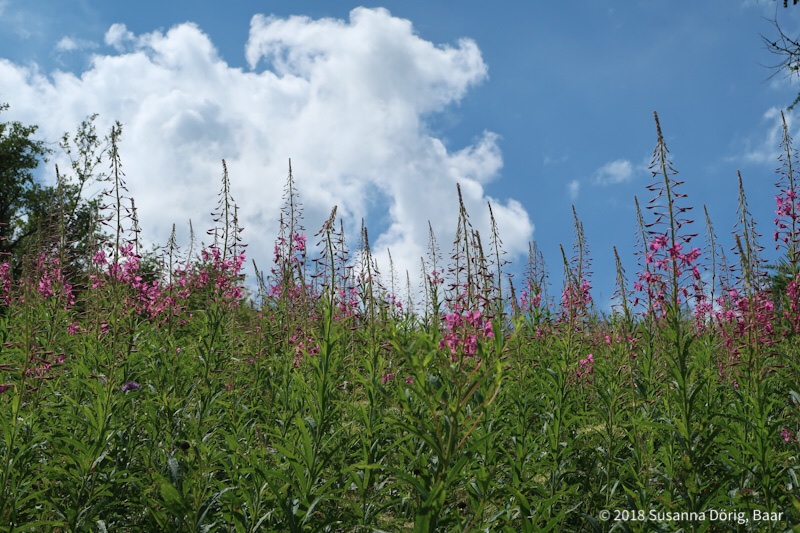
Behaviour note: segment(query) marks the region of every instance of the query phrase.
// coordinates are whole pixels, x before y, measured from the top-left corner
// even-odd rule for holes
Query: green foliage
[[[37,126],[26,126],[18,121],[0,123],[0,257],[10,256],[19,250],[23,242],[33,232],[27,220],[42,217],[44,205],[40,202],[48,196],[47,191],[35,180],[34,172],[41,162],[50,152],[45,143],[32,138],[37,130]],[[9,104],[0,104],[0,112],[7,111]]]
[[[738,266],[719,275],[723,296],[710,305],[700,297],[689,307],[690,290],[703,294],[692,267],[699,256],[676,245],[690,242],[679,214],[685,212],[659,127],[654,163],[654,224],[638,212],[644,266],[631,291],[617,254],[618,311],[600,318],[590,302],[588,251],[577,215],[574,259],[563,258],[568,279],[560,312],[547,308],[543,259],[532,244],[524,296],[512,303],[500,288],[503,262],[498,230],[494,225],[488,261],[462,203],[450,272],[458,282],[445,286],[434,237],[425,269],[427,308],[418,314],[400,310],[381,282],[364,227],[356,263],[350,262],[335,208],[319,234],[322,251],[318,272],[310,275],[294,180],[290,172],[273,281],[260,280],[258,303],[244,299],[240,230],[226,170],[214,220],[217,245],[179,262],[173,238],[163,265],[153,254],[139,254],[136,218],[126,219],[117,126],[110,137],[110,211],[98,214],[110,224],[116,248],[97,248],[91,239],[55,239],[24,258],[21,275],[14,276],[0,263],[0,532],[35,531],[420,531],[787,531],[800,525],[800,493],[797,476],[800,440],[800,366],[793,278],[788,279],[778,312],[766,300],[760,283],[757,235],[741,191]],[[105,154],[89,120],[76,138],[75,189],[61,188],[64,213],[75,212],[75,198]],[[761,512],[782,513],[762,523],[696,518],[712,511],[752,517]],[[83,274],[87,283],[81,292],[71,286]],[[92,250],[93,262],[72,262]]]
[[[36,179],[35,172],[44,158],[52,152],[43,141],[32,139],[37,130],[37,126],[25,126],[18,122],[0,123],[0,257],[9,258],[15,276],[20,276],[25,268],[25,258],[34,257],[41,252],[56,255],[75,285],[83,286],[87,279],[91,255],[101,237],[98,225],[99,199],[84,199],[87,187],[95,180],[103,176],[95,171],[105,151],[94,127],[95,115],[82,122],[74,136],[64,135],[59,146],[71,160],[70,174],[62,174],[56,166],[56,185],[45,185]],[[0,112],[7,109],[8,105],[0,105]]]

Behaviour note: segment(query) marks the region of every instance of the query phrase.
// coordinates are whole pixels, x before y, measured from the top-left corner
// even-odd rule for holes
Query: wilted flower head
[[[125,383],[122,387],[121,391],[124,392],[141,389],[141,385],[134,381],[130,381],[130,382]]]

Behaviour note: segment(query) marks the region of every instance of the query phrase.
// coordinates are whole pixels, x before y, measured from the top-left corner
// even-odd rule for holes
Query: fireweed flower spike
[[[585,378],[587,383],[591,382],[590,381],[590,377],[594,371],[594,357],[592,353],[589,353],[586,358],[579,360],[579,367],[575,373],[575,377],[579,379]]]
[[[11,283],[11,266],[9,262],[0,263],[0,302],[10,307],[11,301],[10,297]]]
[[[462,311],[458,302],[454,307],[453,311],[442,316],[443,325],[446,332],[444,338],[440,340],[439,349],[447,348],[451,356],[456,356],[460,351],[467,356],[474,356],[477,352],[477,344],[480,339],[493,338],[494,334],[491,320],[483,316],[479,310],[469,311]]]

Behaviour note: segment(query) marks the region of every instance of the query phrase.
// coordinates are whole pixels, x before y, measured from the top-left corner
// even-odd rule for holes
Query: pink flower
[[[293,234],[293,240],[296,251],[300,253],[305,252],[306,248],[306,234]]]
[[[579,379],[582,378],[586,378],[587,383],[590,375],[593,374],[593,367],[594,361],[592,352],[585,357],[587,358],[579,360],[579,367],[575,373],[575,377]]]
[[[666,246],[667,242],[667,238],[666,235],[657,235],[649,244],[649,249],[654,252],[658,251],[662,246]]]
[[[104,266],[108,263],[107,262],[106,256],[104,250],[100,249],[94,254],[93,259],[93,261],[95,265],[100,265]]]
[[[0,300],[8,306],[10,303],[11,275],[10,270],[11,265],[7,262],[0,263]]]

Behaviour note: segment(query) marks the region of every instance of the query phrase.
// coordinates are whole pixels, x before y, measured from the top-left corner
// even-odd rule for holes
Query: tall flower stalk
[[[693,222],[684,215],[692,208],[681,206],[686,195],[677,191],[682,183],[674,178],[677,172],[672,165],[658,116],[654,113],[657,132],[657,140],[651,168],[655,182],[647,188],[656,194],[647,207],[656,218],[648,227],[648,250],[644,261],[651,267],[640,274],[639,281],[651,301],[658,320],[663,321],[663,338],[667,371],[672,384],[666,391],[674,410],[666,415],[673,432],[665,447],[666,474],[684,481],[674,486],[673,497],[680,501],[681,508],[699,512],[704,506],[704,494],[714,480],[703,480],[705,465],[702,451],[715,437],[703,435],[703,416],[698,404],[701,397],[698,393],[707,385],[693,360],[691,347],[694,339],[685,313],[690,295],[696,294],[700,276],[699,268],[696,263],[700,255],[699,248],[686,249],[695,235],[686,232],[684,227]]]

